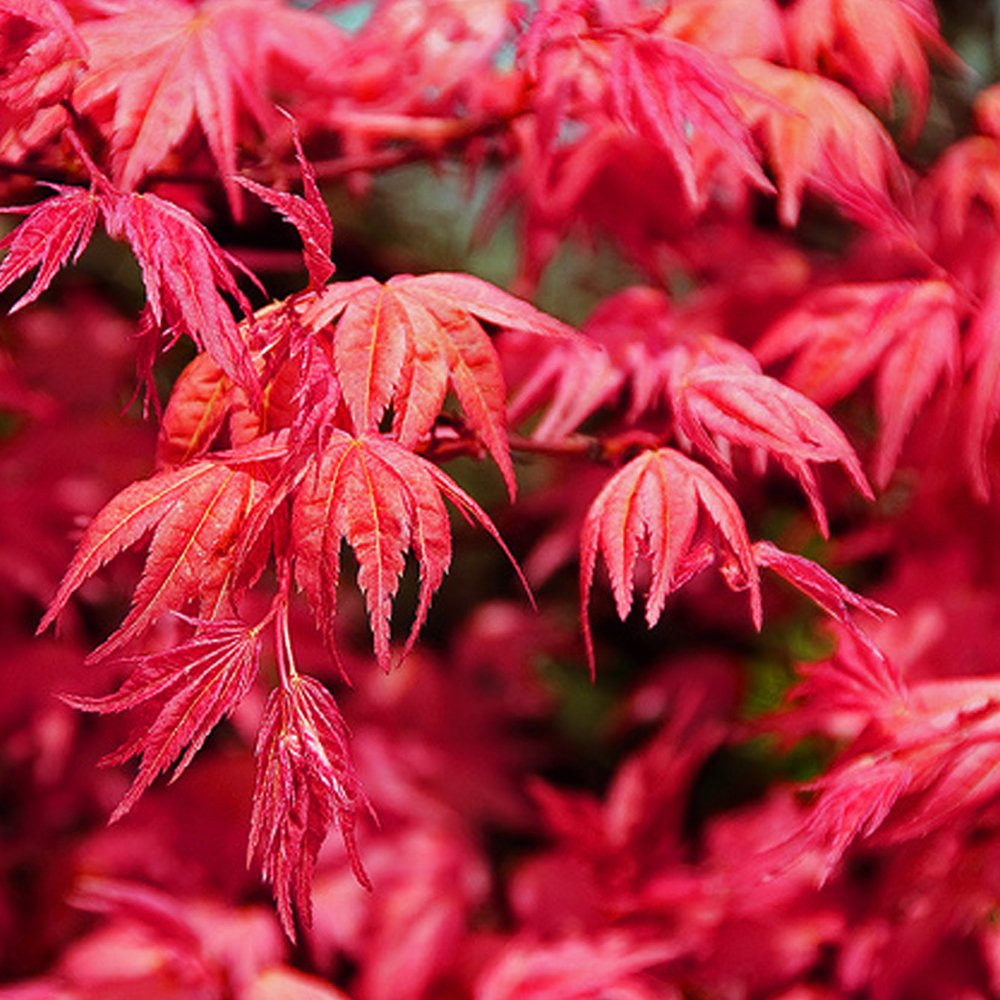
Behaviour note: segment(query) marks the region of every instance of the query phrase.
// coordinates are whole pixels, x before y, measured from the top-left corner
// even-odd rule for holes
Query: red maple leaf
[[[337,822],[356,876],[365,887],[371,887],[355,847],[354,830],[358,811],[368,806],[350,761],[347,732],[338,707],[325,687],[310,677],[297,674],[271,693],[262,722],[256,750],[258,762],[247,860],[259,857],[264,875],[273,886],[282,925],[291,940],[295,940],[293,908],[308,926],[311,912],[310,888],[316,856],[332,824]]]
[[[264,136],[273,130],[275,118],[270,98],[281,72],[295,68],[303,79],[318,75],[342,48],[344,36],[329,20],[286,8],[272,0],[211,0],[194,4],[178,0],[131,0],[111,6],[106,16],[91,17],[78,27],[88,53],[87,67],[70,96],[75,110],[97,122],[109,141],[114,180],[126,191],[134,190],[197,125],[217,165],[232,206],[237,207],[237,141],[244,121],[250,121]],[[48,133],[60,127],[64,117],[59,113],[38,125],[35,131]]]
[[[774,190],[761,169],[751,134],[734,98],[743,92],[753,96],[754,90],[742,82],[722,60],[691,44],[666,38],[639,35],[620,37],[610,44],[609,74],[614,114],[628,127],[667,153],[681,177],[684,192],[691,206],[702,208],[708,199],[704,175],[713,158],[723,157],[760,191]],[[694,159],[699,148],[704,158],[700,164]]]
[[[676,370],[670,386],[672,404],[679,433],[719,465],[731,470],[728,452],[730,445],[743,445],[760,453],[774,455],[798,480],[809,500],[821,532],[828,536],[827,519],[812,469],[811,463],[837,462],[844,468],[859,491],[871,500],[872,493],[853,448],[831,418],[806,396],[748,367],[734,364],[696,364]]]
[[[233,386],[215,360],[206,352],[195,357],[183,370],[175,382],[168,402],[161,417],[157,445],[157,465],[161,468],[177,467],[201,456],[210,447],[230,411],[232,400]]]
[[[393,434],[404,447],[414,448],[430,430],[440,411],[450,385],[469,423],[500,468],[511,497],[516,487],[506,436],[505,387],[497,352],[479,321],[568,340],[576,336],[571,329],[511,295],[471,275],[439,274],[395,276],[383,285],[371,278],[327,286],[303,312],[302,325],[317,332],[331,326],[333,361],[343,398],[358,434],[377,430],[389,405],[393,408]]]
[[[483,527],[506,550],[489,518],[476,502],[431,463],[392,440],[375,434],[357,437],[335,430],[319,459],[311,463],[293,500],[292,531],[296,578],[311,604],[319,627],[331,639],[340,569],[340,550],[343,539],[351,546],[359,565],[358,583],[366,598],[378,662],[386,669],[390,666],[390,617],[407,551],[412,549],[421,571],[417,610],[402,655],[407,655],[427,615],[433,593],[439,588],[451,560],[451,533],[443,495]]]
[[[735,63],[736,70],[757,90],[736,96],[766,149],[779,191],[778,214],[785,225],[794,226],[798,221],[803,195],[807,189],[827,195],[849,212],[852,206],[848,196],[852,190],[868,191],[874,204],[891,204],[908,193],[904,168],[889,134],[852,92],[831,80],[757,59],[742,59]]]
[[[143,573],[134,593],[132,607],[118,629],[90,655],[94,659],[105,657],[141,635],[167,611],[179,611],[193,603],[200,618],[212,619],[228,612],[238,591],[236,574],[241,570],[236,561],[241,525],[266,490],[267,480],[250,452],[243,468],[204,459],[179,468],[166,470],[122,490],[92,520],[38,629],[45,630],[64,608],[74,592],[93,574],[122,551],[153,532]]]
[[[336,270],[330,259],[333,235],[333,225],[326,205],[319,191],[314,170],[305,157],[293,118],[292,123],[294,145],[303,183],[304,197],[299,197],[284,191],[274,190],[247,178],[237,176],[236,181],[242,186],[256,195],[277,211],[298,230],[303,246],[311,287],[317,289],[323,286]]]
[[[261,624],[251,627],[238,620],[196,621],[197,629],[192,637],[168,650],[131,658],[132,671],[116,693],[98,698],[65,695],[62,699],[76,708],[99,713],[120,712],[151,702],[158,705],[157,717],[147,727],[101,761],[105,764],[118,764],[140,754],[142,759],[133,782],[110,817],[112,823],[128,812],[156,777],[181,757],[173,771],[171,782],[186,769],[214,727],[224,718],[232,715],[249,690],[257,673]]]
[[[86,55],[86,48],[63,4],[55,0],[0,0],[0,145],[10,139],[3,134],[27,123],[42,109],[57,102],[69,92],[76,75],[83,67]]]
[[[14,305],[16,309],[38,298],[71,255],[77,259],[91,237],[99,212],[110,236],[128,241],[140,265],[147,297],[147,323],[139,325],[146,340],[139,357],[151,365],[159,346],[164,327],[172,338],[185,333],[199,346],[208,350],[231,378],[254,393],[258,377],[250,358],[246,329],[238,326],[229,300],[248,316],[252,309],[236,281],[235,270],[257,283],[255,277],[217,244],[204,226],[183,208],[154,194],[125,193],[112,185],[71,135],[94,180],[90,191],[57,186],[57,195],[29,209],[5,209],[28,214],[26,219],[0,243],[9,252],[0,266],[0,292],[37,266],[38,272],[30,290]],[[148,382],[151,371],[142,372]]]
[[[918,134],[925,118],[929,101],[929,74],[925,50],[954,66],[958,62],[940,35],[936,10],[932,0],[796,0],[787,17],[788,42],[793,64],[812,73],[822,71],[849,84],[862,96],[887,111],[892,109],[895,87],[900,86],[911,102],[906,115],[908,131],[912,139]]]
[[[724,575],[733,589],[749,589],[753,621],[758,628],[761,620],[760,579],[743,519],[735,500],[706,468],[672,448],[645,451],[612,476],[590,506],[582,531],[580,582],[583,631],[589,660],[593,670],[594,650],[587,607],[599,552],[607,565],[618,614],[623,621],[631,609],[637,562],[640,557],[649,559],[651,574],[645,605],[645,618],[651,628],[660,618],[667,596],[719,558]]]
[[[876,483],[885,487],[896,465],[904,442],[923,405],[939,382],[952,383],[959,365],[959,300],[953,287],[940,279],[836,285],[813,292],[767,331],[755,351],[765,364],[792,357],[783,379],[822,405],[830,405],[855,390],[869,375],[876,375],[876,403],[882,427],[874,463]],[[972,434],[973,440],[982,441],[981,434]]]
[[[54,186],[58,195],[43,201],[33,208],[7,208],[2,211],[27,213],[25,221],[0,241],[0,248],[9,251],[0,266],[0,292],[37,267],[38,271],[31,286],[9,310],[14,312],[38,298],[69,259],[77,260],[89,242],[98,218],[99,203],[93,192],[78,187]]]

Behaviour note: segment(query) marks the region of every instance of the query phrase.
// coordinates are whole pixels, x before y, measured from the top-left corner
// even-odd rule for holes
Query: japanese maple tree
[[[0,589],[7,654],[0,717],[0,998],[160,997],[553,1000],[688,998],[986,998],[1000,993],[1000,716],[997,427],[1000,414],[1000,92],[962,62],[984,28],[962,4],[914,0],[318,0],[0,0],[0,293],[5,314],[0,362]]]

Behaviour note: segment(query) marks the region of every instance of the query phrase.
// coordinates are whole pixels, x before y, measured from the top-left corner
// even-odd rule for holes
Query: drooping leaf
[[[309,677],[297,674],[271,694],[262,721],[256,750],[257,766],[247,863],[258,857],[264,876],[273,886],[282,926],[290,939],[295,941],[294,910],[308,926],[311,912],[311,885],[316,856],[332,824],[337,823],[358,881],[370,887],[355,846],[354,831],[358,811],[368,807],[350,759],[347,730],[334,699],[322,684]]]
[[[140,362],[153,363],[165,330],[170,339],[184,334],[209,351],[230,378],[253,395],[258,387],[257,373],[250,358],[246,328],[239,328],[233,313],[233,305],[248,317],[252,310],[235,277],[236,270],[259,286],[256,277],[216,243],[207,229],[185,209],[153,194],[126,193],[114,187],[89,157],[73,132],[67,134],[92,175],[91,190],[57,187],[58,195],[30,209],[7,209],[27,213],[27,219],[0,243],[10,251],[0,266],[0,291],[36,266],[40,269],[30,290],[14,307],[25,305],[41,294],[71,255],[77,259],[89,240],[99,213],[110,236],[127,240],[140,265],[148,303],[140,327],[144,337],[139,350]],[[148,382],[149,370],[142,372]]]
[[[918,135],[926,116],[929,100],[929,72],[925,51],[955,66],[956,61],[941,36],[933,0],[796,0],[789,12],[786,25],[790,53],[794,66],[812,72],[823,72],[847,83],[863,97],[888,112],[892,110],[895,87],[899,86],[910,102],[905,115],[910,138]]]
[[[257,386],[258,381],[245,338],[223,293],[229,296],[245,315],[250,315],[251,309],[233,274],[234,268],[245,271],[233,258],[218,246],[204,227],[184,209],[153,194],[123,194],[115,192],[105,196],[104,212],[109,235],[127,240],[140,264],[149,308],[158,326],[166,326],[189,336],[198,345],[205,348],[233,381],[251,390]]]
[[[735,64],[740,75],[756,88],[756,94],[737,95],[751,123],[758,130],[779,188],[778,214],[785,225],[794,226],[798,222],[803,196],[807,190],[830,196],[847,214],[857,218],[848,196],[853,192],[869,191],[871,203],[892,205],[895,199],[907,193],[904,168],[890,136],[871,112],[849,90],[825,78],[758,59],[742,59]]]
[[[967,430],[962,443],[966,468],[977,496],[984,500],[989,497],[992,487],[987,450],[1000,416],[1000,292],[993,291],[977,312],[969,333],[969,352],[974,360],[967,414]]]
[[[224,718],[232,714],[245,697],[257,673],[260,644],[260,626],[250,627],[240,620],[219,619],[197,622],[197,630],[189,639],[170,649],[133,658],[132,671],[116,693],[100,698],[64,696],[64,700],[81,710],[102,713],[119,712],[150,702],[159,706],[155,720],[102,762],[114,765],[141,754],[141,762],[132,784],[111,815],[112,823],[127,813],[156,778],[178,760],[171,781],[180,776],[203,745],[211,730]]]
[[[340,568],[340,550],[343,539],[351,546],[359,563],[358,583],[365,594],[379,663],[387,669],[390,662],[390,624],[392,605],[405,564],[405,553],[412,547],[420,567],[421,579],[419,606],[407,646],[411,645],[429,606],[430,598],[442,581],[451,559],[450,527],[444,505],[423,460],[385,438],[353,438],[342,432],[336,432],[296,496],[292,521],[297,580],[307,595],[319,624],[329,632],[333,622]]]
[[[0,248],[9,251],[0,266],[0,292],[36,267],[38,271],[31,287],[11,308],[11,313],[35,300],[49,285],[55,275],[71,257],[76,261],[88,244],[98,217],[98,202],[92,191],[66,186],[54,186],[58,194],[41,202],[32,209],[4,209],[10,211],[28,212],[27,219],[0,241]]]
[[[760,567],[772,570],[808,597],[828,614],[847,628],[860,641],[865,643],[879,655],[877,649],[863,630],[858,627],[852,615],[852,611],[860,611],[877,619],[894,613],[892,609],[852,591],[814,561],[785,551],[768,541],[756,541],[752,546],[754,558]]]
[[[336,429],[319,459],[312,464],[295,496],[292,519],[292,536],[296,578],[308,598],[319,626],[327,635],[331,648],[342,541],[350,545],[359,564],[358,583],[365,595],[378,662],[387,669],[391,663],[390,624],[393,603],[408,551],[412,550],[421,573],[416,614],[401,655],[406,656],[427,616],[432,596],[442,582],[451,560],[450,526],[442,494],[467,513],[499,541],[498,533],[483,510],[435,466],[388,438],[376,435],[353,437]]]
[[[602,555],[607,566],[619,617],[624,619],[631,609],[638,558],[647,558],[650,565],[650,583],[646,594],[645,617],[650,628],[658,621],[668,596],[717,559],[729,585],[735,589],[749,589],[753,621],[758,628],[761,620],[759,575],[741,513],[731,495],[707,469],[672,448],[645,451],[612,476],[590,506],[582,531],[580,582],[583,630],[589,660],[593,667],[594,655],[588,607],[598,554]]]

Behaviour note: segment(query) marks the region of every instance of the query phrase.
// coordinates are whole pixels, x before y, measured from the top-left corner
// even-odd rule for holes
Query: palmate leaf
[[[892,207],[895,196],[907,193],[905,170],[888,132],[850,90],[822,77],[777,65],[761,59],[741,59],[734,64],[741,77],[756,88],[752,93],[736,95],[764,145],[779,191],[778,209],[781,222],[790,227],[798,222],[804,191],[811,190],[829,196],[848,214],[857,219],[855,200],[865,191],[872,206],[888,205],[884,221],[898,228],[896,214]]]
[[[115,181],[126,190],[132,190],[174,150],[197,125],[217,165],[232,205],[237,208],[237,142],[242,118],[250,118],[264,134],[273,129],[275,115],[271,103],[272,78],[278,66],[296,67],[304,78],[325,69],[341,48],[344,36],[329,20],[286,8],[272,0],[208,0],[195,4],[174,0],[133,0],[112,6],[109,16],[89,19],[79,29],[89,53],[88,66],[71,95],[75,109],[94,118],[109,140]]]
[[[497,352],[479,321],[550,337],[572,339],[576,334],[567,326],[474,276],[457,274],[430,274],[421,276],[398,275],[383,285],[371,278],[327,286],[304,312],[302,325],[319,332],[330,324],[333,329],[332,351],[337,377],[356,432],[362,435],[377,430],[390,404],[393,409],[393,434],[404,447],[415,447],[429,431],[439,414],[449,387],[453,390],[470,425],[499,466],[511,497],[516,487],[506,436],[505,387]]]
[[[872,493],[853,448],[831,418],[811,400],[780,382],[751,369],[733,364],[709,364],[696,366],[685,372],[671,385],[671,399],[679,432],[721,466],[729,467],[728,456],[719,443],[742,445],[778,457],[798,480],[808,498],[822,534],[828,535],[827,518],[811,467],[812,463],[836,462],[842,466],[860,492],[871,500]]]
[[[896,465],[905,439],[923,406],[939,383],[951,384],[959,366],[959,302],[953,286],[939,279],[836,285],[811,294],[767,331],[754,350],[765,365],[791,357],[792,361],[782,379],[820,404],[830,405],[858,388],[867,377],[876,374],[876,404],[882,426],[874,463],[874,478],[878,485],[885,487]]]
[[[110,236],[127,240],[139,262],[147,297],[148,328],[142,334],[153,341],[139,352],[151,362],[159,347],[163,329],[190,336],[199,347],[204,347],[233,381],[255,394],[258,381],[245,338],[246,330],[237,324],[230,301],[246,316],[252,312],[248,300],[237,284],[236,271],[258,284],[255,277],[217,244],[205,227],[185,209],[153,194],[125,193],[113,186],[76,143],[93,177],[92,190],[57,187],[57,195],[28,209],[4,209],[28,214],[26,219],[0,243],[9,252],[0,266],[0,292],[37,266],[38,272],[30,290],[14,305],[17,309],[39,297],[71,255],[77,259],[91,237],[99,214]]]
[[[249,450],[242,468],[203,459],[126,487],[93,518],[39,627],[40,632],[49,626],[64,608],[74,592],[93,574],[122,551],[138,543],[148,532],[153,531],[143,573],[135,590],[131,609],[117,630],[91,654],[91,660],[106,657],[142,634],[168,611],[177,611],[193,604],[201,618],[212,618],[227,610],[237,588],[237,543],[244,520],[266,491],[267,478],[253,460],[253,452]],[[241,567],[252,574],[256,567]]]
[[[132,784],[110,817],[112,823],[128,812],[154,780],[180,757],[171,777],[172,782],[186,769],[214,727],[225,717],[231,716],[246,695],[257,673],[260,644],[260,626],[251,627],[239,620],[196,621],[197,629],[192,637],[171,649],[134,658],[132,671],[117,692],[105,697],[91,698],[68,695],[62,699],[79,710],[101,713],[118,712],[151,702],[158,704],[158,713],[150,725],[101,762],[114,765],[141,754],[140,765]]]
[[[295,556],[295,574],[331,647],[342,541],[349,543],[359,564],[358,583],[366,598],[377,660],[387,670],[390,664],[390,618],[407,552],[412,551],[421,570],[418,602],[413,623],[401,655],[406,656],[425,620],[432,597],[443,580],[451,559],[451,532],[443,495],[478,523],[503,547],[495,527],[480,506],[434,465],[390,439],[374,434],[356,437],[335,430],[321,456],[312,463],[296,493],[292,512],[292,545]]]
[[[28,216],[23,223],[0,241],[0,248],[9,251],[0,266],[0,292],[37,267],[37,274],[30,288],[11,308],[11,313],[34,301],[48,287],[55,275],[71,257],[76,261],[88,244],[98,217],[98,202],[92,191],[65,186],[56,186],[57,195],[40,203],[32,209],[4,209],[8,211],[28,212]]]
[[[594,648],[587,607],[599,553],[606,563],[619,616],[624,620],[632,606],[637,562],[641,556],[649,560],[651,575],[645,602],[645,618],[651,628],[660,618],[667,596],[717,559],[730,587],[749,590],[753,622],[759,628],[761,620],[761,602],[758,570],[741,512],[733,498],[706,468],[672,448],[645,451],[612,476],[591,505],[582,530],[580,582],[583,631],[588,657],[593,670]]]
[[[355,847],[354,830],[358,811],[368,806],[350,760],[347,730],[334,699],[322,685],[310,677],[296,674],[287,684],[272,691],[262,721],[256,750],[257,766],[247,863],[258,857],[265,877],[272,884],[283,929],[291,940],[295,940],[293,909],[297,911],[308,926],[311,912],[310,888],[316,857],[331,825],[337,823],[357,878],[365,886],[371,888]]]
[[[708,195],[704,177],[700,177],[692,148],[695,140],[708,143],[760,191],[774,190],[761,169],[752,136],[734,97],[742,92],[753,95],[755,90],[734,74],[724,60],[694,45],[668,38],[629,34],[615,40],[610,47],[610,83],[614,113],[627,127],[665,151],[678,171],[686,198],[692,207],[703,208]]]

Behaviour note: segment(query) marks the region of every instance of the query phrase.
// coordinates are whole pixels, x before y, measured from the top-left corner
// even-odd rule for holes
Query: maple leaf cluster
[[[0,724],[0,998],[108,996],[394,1000],[972,998],[1000,993],[1000,722],[997,428],[1000,410],[1000,89],[979,87],[942,32],[963,17],[932,0],[377,0],[373,4],[265,0],[0,0],[0,293],[5,311],[0,372],[0,623],[7,650]],[[463,229],[470,244],[449,256],[446,234]]]

